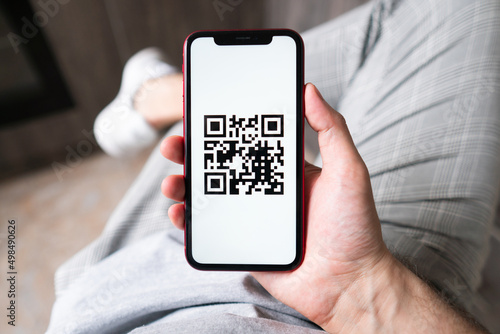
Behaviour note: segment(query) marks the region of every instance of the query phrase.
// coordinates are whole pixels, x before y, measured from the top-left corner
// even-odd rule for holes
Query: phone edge
[[[305,103],[304,99],[305,85],[304,81],[305,77],[304,73],[305,63],[304,43],[300,34],[292,29],[235,29],[231,30],[201,30],[195,31],[188,35],[185,40],[183,46],[183,61],[182,65],[183,79],[183,122],[184,156],[184,178],[186,193],[186,197],[184,203],[185,221],[184,236],[184,249],[185,257],[189,265],[195,269],[203,271],[275,271],[286,272],[295,270],[302,264],[305,254],[305,246],[306,228],[304,218],[304,208],[305,198],[304,194],[305,184],[304,136],[305,116]],[[239,32],[250,32],[257,31],[262,32],[266,31],[273,32],[286,32],[284,35],[292,37],[297,44],[298,42],[297,53],[298,57],[297,61],[299,78],[298,79],[300,88],[297,88],[297,105],[301,106],[301,116],[297,123],[298,133],[300,136],[300,142],[297,146],[297,150],[300,150],[296,156],[301,157],[296,164],[300,169],[301,180],[296,184],[301,186],[300,193],[300,197],[297,201],[299,222],[297,226],[296,256],[294,260],[288,264],[205,264],[197,262],[192,256],[188,244],[191,232],[191,226],[187,224],[188,217],[191,213],[187,204],[188,195],[191,203],[192,196],[189,182],[186,176],[188,149],[188,142],[186,138],[186,131],[188,120],[186,104],[188,103],[188,73],[189,64],[188,53],[188,48],[190,44],[195,38],[205,36],[212,33]]]

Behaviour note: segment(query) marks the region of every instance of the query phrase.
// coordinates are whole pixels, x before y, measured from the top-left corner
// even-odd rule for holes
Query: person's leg
[[[345,117],[355,142],[370,172],[374,194],[386,244],[402,257],[410,258],[418,273],[465,307],[470,307],[473,294],[480,282],[482,266],[487,254],[489,233],[494,215],[500,179],[500,121],[498,88],[500,84],[500,6],[498,1],[432,1],[410,0],[395,2],[394,13],[382,21],[380,37],[338,102],[338,109]]]
[[[339,101],[360,67],[362,62],[364,51],[364,46],[375,32],[370,25],[374,4],[373,0],[337,18],[306,31],[301,34],[304,41],[305,51],[305,82],[311,82],[320,90],[324,98],[332,107],[337,108]]]
[[[359,150],[369,169],[386,243],[402,257],[411,258],[419,273],[467,308],[471,306],[471,296],[480,282],[481,267],[487,254],[488,236],[494,212],[499,183],[498,143],[499,139],[499,54],[498,3],[491,1],[389,1],[381,0],[372,5],[359,8],[342,19],[327,23],[304,34],[306,49],[306,80],[317,84],[328,102],[344,115]],[[357,15],[358,19],[352,20],[350,15]]]
[[[314,83],[321,92],[326,101],[346,117],[353,115],[346,115],[347,111],[339,107],[344,95],[348,92],[353,81],[380,38],[382,28],[381,23],[386,18],[392,14],[395,8],[395,4],[387,4],[383,1],[378,0],[369,2],[333,20],[302,33],[305,46],[305,81]],[[305,133],[306,159],[310,161],[314,161],[319,152],[316,133],[306,124]],[[366,85],[365,89],[368,93],[378,81],[375,79],[372,86]],[[355,116],[363,110],[349,110]],[[374,79],[380,74],[374,73]]]
[[[92,266],[121,248],[131,244],[149,235],[172,228],[172,233],[179,233],[182,240],[182,232],[175,231],[167,215],[168,208],[174,202],[162,196],[160,187],[162,181],[167,175],[183,173],[182,166],[174,164],[166,160],[161,154],[158,146],[152,152],[147,162],[138,176],[110,217],[102,234],[93,242],[60,267],[55,276],[55,283],[56,295],[62,294],[70,284]],[[179,122],[170,129],[166,135],[182,135],[182,123]]]
[[[182,74],[178,73],[178,69],[168,64],[165,56],[158,48],[148,48],[138,52],[127,61],[123,71],[122,80],[118,94],[98,115],[94,123],[94,134],[99,145],[107,154],[117,157],[129,157],[151,145],[158,139],[158,132],[182,118]]]
[[[182,73],[176,73],[164,76],[146,81],[137,92],[134,98],[134,106],[138,113],[142,115],[148,123],[158,130],[167,128],[176,122],[182,119],[183,108],[182,101]]]

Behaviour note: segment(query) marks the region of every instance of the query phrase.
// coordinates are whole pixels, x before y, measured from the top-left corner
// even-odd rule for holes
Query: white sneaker
[[[139,89],[146,81],[179,72],[176,68],[166,63],[166,56],[157,48],[152,47],[140,51],[130,58],[124,67],[120,89],[115,99],[99,113],[94,124],[94,135],[99,145],[107,154],[117,157],[130,156],[135,154],[144,148],[149,146],[157,139],[158,133],[134,108],[134,97]]]

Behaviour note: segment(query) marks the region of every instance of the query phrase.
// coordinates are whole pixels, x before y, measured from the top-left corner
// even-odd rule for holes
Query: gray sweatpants
[[[306,46],[306,79],[316,84],[328,102],[345,116],[357,147],[368,167],[385,242],[393,252],[412,261],[418,273],[466,308],[472,307],[486,256],[500,185],[500,2],[493,0],[412,0],[404,1],[373,1],[339,18],[303,34]],[[184,258],[182,233],[171,226],[166,212],[171,202],[160,194],[160,183],[167,174],[182,174],[181,166],[167,162],[156,148],[140,174],[109,220],[101,236],[58,269],[55,280],[57,300],[54,306],[48,333],[75,333],[238,332],[300,333],[321,330],[297,312],[274,299],[248,273],[230,272],[199,272],[189,267]],[[168,132],[181,134],[181,125],[177,124]]]

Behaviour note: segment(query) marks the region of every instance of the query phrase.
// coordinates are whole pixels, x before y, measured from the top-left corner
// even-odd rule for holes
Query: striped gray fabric
[[[500,85],[500,3],[496,1],[383,1],[374,7],[367,6],[358,10],[372,13],[370,23],[346,20],[340,24],[342,37],[339,42],[329,31],[340,22],[330,23],[309,32],[305,37],[309,53],[313,52],[316,62],[308,62],[307,81],[317,82],[326,99],[344,115],[357,147],[369,169],[376,202],[385,241],[392,251],[414,263],[416,271],[466,308],[471,308],[474,293],[481,281],[480,273],[488,252],[488,242],[494,219],[500,181],[500,109],[498,89]],[[321,54],[329,49],[329,60]],[[384,8],[394,15],[380,13]],[[352,40],[351,44],[343,44],[343,40]],[[365,58],[364,50],[372,50]],[[326,38],[328,45],[320,45]]]
[[[357,146],[369,169],[385,242],[393,252],[412,261],[417,272],[467,309],[472,307],[486,257],[500,185],[500,3],[495,0],[460,1],[442,0],[384,1],[366,4],[343,16],[303,34],[306,45],[306,79],[316,84],[328,102],[344,115]],[[124,332],[143,325],[136,333],[188,329],[192,331],[227,329],[232,320],[242,332],[251,332],[251,328],[267,328],[271,331],[291,333],[318,329],[300,315],[270,297],[247,273],[200,273],[189,268],[183,259],[182,233],[172,229],[166,213],[170,202],[161,195],[159,188],[162,178],[171,173],[182,173],[181,168],[169,163],[155,150],[145,167],[110,219],[102,235],[94,242],[58,269],[55,280],[57,298],[48,332]],[[105,309],[114,311],[98,317],[88,310],[92,301],[99,298],[108,277],[136,262],[139,255],[151,285],[144,287],[140,280],[127,282],[128,300],[112,293]],[[157,255],[158,251],[176,259],[170,263]],[[143,301],[140,305],[125,304],[135,296]],[[221,313],[233,313],[240,317],[213,317]],[[226,291],[215,288],[221,280],[225,282]],[[192,318],[202,319],[198,328]],[[242,302],[231,299],[233,292]],[[172,131],[181,131],[178,124]],[[248,305],[255,305],[250,313]]]

